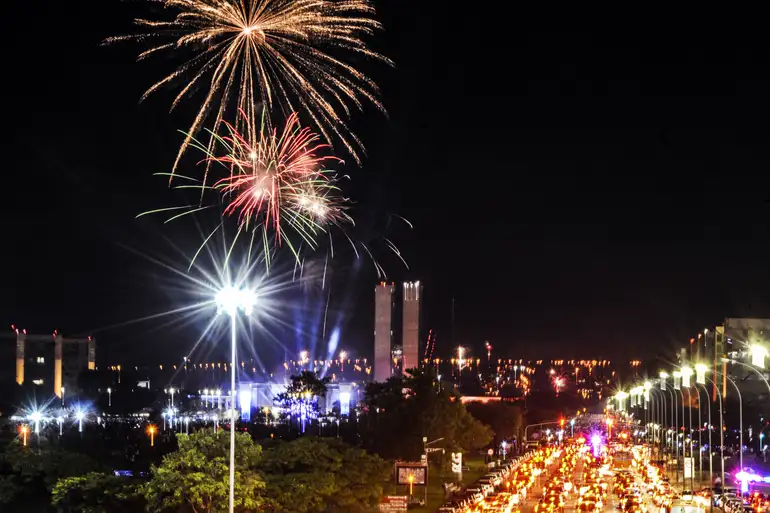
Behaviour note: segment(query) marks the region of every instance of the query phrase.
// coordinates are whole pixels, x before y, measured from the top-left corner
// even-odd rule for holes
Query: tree
[[[289,385],[287,387],[286,391],[278,395],[275,399],[281,404],[282,408],[284,420],[290,422],[292,416],[299,418],[303,426],[305,421],[315,419],[319,413],[318,399],[326,396],[329,378],[319,379],[316,374],[310,371],[303,371],[300,375],[291,376]]]
[[[485,403],[473,402],[466,405],[467,411],[475,418],[492,429],[498,442],[515,438],[518,441],[523,431],[524,425],[522,409],[517,405],[502,401]]]
[[[266,495],[274,510],[281,513],[356,513],[370,511],[379,502],[383,485],[390,475],[390,466],[385,461],[362,450],[351,447],[336,439],[325,439],[304,437],[294,441],[281,443],[265,451],[262,466],[267,484]]]
[[[101,473],[93,472],[81,476],[64,478],[59,480],[54,487],[52,493],[52,504],[65,513],[131,513],[145,510],[145,503],[139,483],[132,479]]]
[[[31,447],[22,447],[17,442],[6,447],[0,455],[0,505],[15,503],[47,496],[59,479],[66,477],[85,474],[92,471],[101,470],[99,463],[84,455],[46,446],[41,448]]]
[[[179,450],[165,456],[160,466],[151,468],[152,477],[144,488],[144,495],[150,511],[158,512],[188,506],[196,513],[213,513],[227,511],[229,499],[229,436],[222,434],[217,435],[213,430],[201,430],[189,435],[177,435]],[[255,444],[248,433],[236,433],[235,456],[235,503],[238,511],[249,511],[261,507],[263,499],[261,494],[265,484],[257,469],[262,454],[261,447]]]
[[[419,459],[423,449],[423,437],[427,437],[430,441],[442,439],[436,447],[441,447],[449,451],[470,451],[486,446],[492,438],[491,430],[471,416],[457,396],[449,390],[438,386],[438,381],[433,373],[414,369],[407,376],[390,378],[386,383],[373,383],[367,386],[360,418],[360,425],[365,447],[389,459]]]

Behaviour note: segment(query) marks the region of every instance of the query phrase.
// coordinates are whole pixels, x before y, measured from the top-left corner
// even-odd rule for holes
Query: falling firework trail
[[[324,316],[323,328],[323,332],[322,336],[324,341],[326,340],[326,329],[329,305],[331,293],[331,289],[330,288],[327,295],[327,299],[325,307]]]

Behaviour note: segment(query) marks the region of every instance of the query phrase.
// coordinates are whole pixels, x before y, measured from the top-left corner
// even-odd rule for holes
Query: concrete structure
[[[419,348],[421,305],[421,295],[422,287],[419,281],[415,282],[407,282],[403,283],[403,308],[402,312],[403,318],[402,343],[403,358],[402,363],[402,368],[405,372],[406,370],[419,367]]]
[[[374,380],[378,382],[383,382],[391,377],[391,352],[392,332],[394,301],[393,297],[394,289],[394,285],[383,282],[375,287],[375,308],[374,331]]]
[[[77,376],[84,368],[95,370],[96,342],[93,337],[81,338],[65,338],[56,331],[50,335],[35,335],[27,334],[25,330],[20,330],[13,327],[16,337],[16,381],[20,386],[25,382],[26,374],[27,348],[28,344],[47,347],[52,344],[54,349],[53,392],[56,396],[61,398],[65,377],[69,379],[69,386],[73,386],[77,381]],[[37,356],[36,363],[44,364],[45,356]]]

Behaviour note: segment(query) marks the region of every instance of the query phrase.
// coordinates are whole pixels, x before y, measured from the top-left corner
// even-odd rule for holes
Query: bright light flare
[[[235,316],[240,309],[247,315],[251,313],[257,301],[256,295],[253,291],[233,286],[227,286],[217,293],[216,298],[216,303],[220,311],[224,312],[231,316]]]

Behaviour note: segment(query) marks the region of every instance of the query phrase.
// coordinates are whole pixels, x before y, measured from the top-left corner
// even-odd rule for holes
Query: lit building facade
[[[405,372],[410,369],[419,367],[419,339],[421,308],[421,297],[422,287],[419,281],[415,282],[407,282],[403,283],[403,308],[402,349],[403,353],[402,360],[402,368]]]
[[[383,282],[375,286],[375,308],[374,331],[374,380],[378,382],[383,382],[391,377],[391,347],[392,337],[394,301],[393,297],[394,289],[394,285]]]

